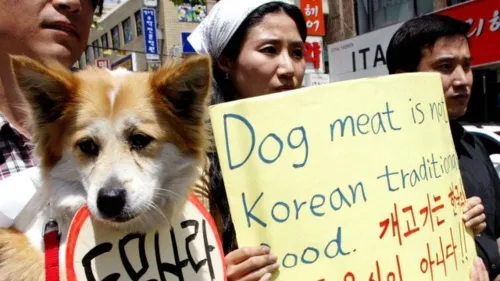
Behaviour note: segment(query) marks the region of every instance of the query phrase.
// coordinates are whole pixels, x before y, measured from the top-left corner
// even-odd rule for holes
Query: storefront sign
[[[316,36],[308,36],[305,45],[305,49],[304,53],[306,64],[306,73],[324,73],[323,49],[323,41],[322,37]]]
[[[146,58],[149,60],[159,60],[158,45],[156,33],[156,14],[155,9],[151,8],[142,8],[141,10],[143,27]]]
[[[182,32],[181,34],[182,48],[182,52],[185,53],[191,54],[192,53],[196,53],[196,52],[192,46],[187,39],[190,35],[192,33],[188,32]]]
[[[100,68],[105,68],[109,69],[111,68],[111,64],[109,59],[105,59],[99,58],[101,59],[96,59],[96,66]]]
[[[308,35],[319,36],[325,36],[325,27],[323,9],[323,0],[301,0],[300,2],[302,11],[304,15],[306,20],[307,32]]]
[[[390,40],[395,32],[402,24],[397,24],[368,33],[351,39],[338,42],[328,46],[329,66],[330,80],[331,82],[384,75],[388,74],[386,63],[386,51]]]
[[[307,87],[321,85],[330,83],[330,78],[328,74],[322,74],[308,73],[310,74],[305,74],[303,82],[303,86]]]

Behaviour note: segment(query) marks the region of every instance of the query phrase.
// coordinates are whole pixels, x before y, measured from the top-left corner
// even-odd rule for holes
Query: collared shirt
[[[480,235],[476,237],[476,247],[478,254],[483,260],[490,274],[490,279],[494,280],[496,276],[500,274],[500,255],[498,245],[496,240],[500,237],[500,180],[486,151],[482,143],[474,136],[466,131],[462,126],[455,122],[450,123],[457,155],[459,159],[460,169],[465,191],[468,198],[475,196],[480,197],[485,210],[487,227]]]
[[[0,112],[0,180],[3,180],[13,174],[34,166],[35,164],[32,154],[33,146],[29,144],[29,140],[27,139],[13,128],[2,114]]]

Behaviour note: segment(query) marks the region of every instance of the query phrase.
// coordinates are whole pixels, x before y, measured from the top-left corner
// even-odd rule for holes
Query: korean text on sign
[[[323,6],[323,0],[301,0],[301,9],[306,19],[307,33],[310,36],[325,36],[325,27],[323,9],[322,4]]]
[[[124,280],[214,281],[226,281],[225,268],[223,264],[223,252],[214,221],[203,206],[192,194],[177,217],[173,220],[157,230],[146,233],[126,232],[110,229],[91,219],[89,211],[86,207],[79,210],[72,223],[68,237],[68,253],[65,257],[67,266],[67,281]]]
[[[159,58],[158,49],[158,45],[156,33],[156,14],[155,9],[151,8],[142,8],[142,20],[144,35],[146,58],[149,60],[158,60]]]
[[[446,15],[465,22],[471,25],[468,36],[469,37],[472,59],[472,66],[476,66],[500,62],[500,54],[497,47],[500,43],[500,6],[498,1],[494,0],[474,0],[437,12],[439,14]]]

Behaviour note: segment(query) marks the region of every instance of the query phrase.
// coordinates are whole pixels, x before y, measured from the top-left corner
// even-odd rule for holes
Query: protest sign
[[[476,253],[471,232],[465,226],[462,219],[465,197],[452,138],[439,73],[414,73],[348,81],[312,87],[217,105],[211,108],[211,121],[239,246],[268,245],[277,257],[281,267],[274,280],[327,281],[375,281],[469,280],[469,271]]]
[[[167,281],[222,281],[226,280],[225,268],[223,260],[223,251],[214,222],[208,213],[193,194],[185,204],[182,214],[172,222],[172,227],[166,227],[147,234],[119,232],[102,226],[91,219],[88,209],[84,207],[79,210],[72,223],[69,231],[66,254],[66,272],[68,281],[123,280],[144,281],[148,280]]]

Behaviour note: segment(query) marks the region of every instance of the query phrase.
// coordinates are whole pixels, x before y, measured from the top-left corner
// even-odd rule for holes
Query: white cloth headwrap
[[[247,17],[252,12],[259,7],[267,3],[281,1],[275,0],[220,0],[208,14],[208,15],[197,27],[187,39],[197,53],[210,55],[214,60],[218,59],[227,44],[241,24]]]

